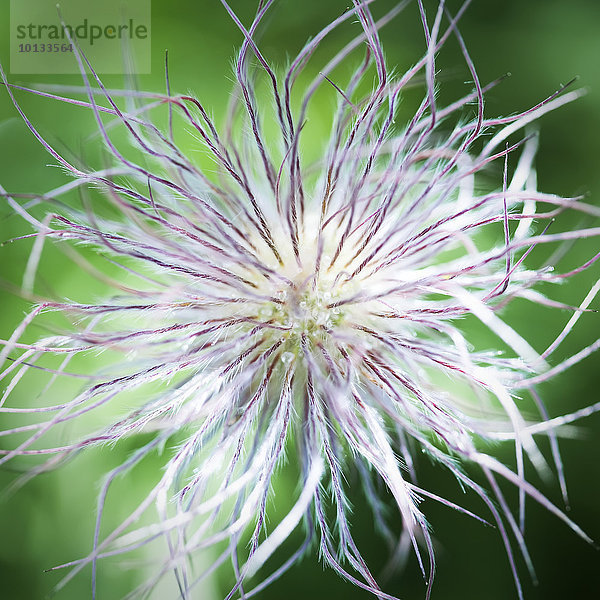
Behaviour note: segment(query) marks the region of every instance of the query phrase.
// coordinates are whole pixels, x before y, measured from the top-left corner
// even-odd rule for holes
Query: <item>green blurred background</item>
[[[543,118],[537,166],[540,190],[571,196],[584,193],[598,206],[600,195],[600,1],[590,0],[475,0],[462,21],[461,30],[484,84],[509,71],[513,75],[487,96],[486,115],[504,115],[530,107],[577,74],[589,93],[579,101]],[[0,503],[0,600],[38,600],[49,594],[61,574],[42,572],[48,567],[86,554],[90,551],[96,498],[101,475],[140,443],[134,439],[114,450],[91,451],[57,472],[38,478]],[[164,90],[163,52],[169,48],[172,91],[194,93],[221,121],[231,84],[231,61],[242,37],[217,0],[152,0],[152,75],[138,76],[141,90]],[[517,597],[499,533],[429,501],[425,507],[437,541],[438,568],[433,596],[442,600],[505,599]],[[524,568],[520,568],[527,599],[596,598],[600,587],[600,553],[585,544],[554,517],[529,502],[526,538],[541,583],[532,586]],[[21,122],[6,93],[0,89],[0,184],[10,191],[43,192],[67,180]],[[571,517],[600,542],[600,415],[581,422],[579,439],[565,439],[561,444],[571,501]],[[283,67],[310,36],[345,9],[349,1],[279,0],[260,46],[274,63]],[[297,598],[371,598],[369,594],[341,581],[331,570],[324,570],[312,553],[285,576],[258,596],[262,599]],[[39,129],[60,147],[78,153],[95,126],[86,111],[19,93],[19,101]],[[551,415],[569,412],[598,401],[598,356],[593,356],[542,390]],[[402,71],[419,57],[423,49],[422,33],[414,5],[381,32],[389,63]],[[40,270],[40,284],[76,300],[103,293],[101,285],[83,288],[77,269],[61,254],[49,250]],[[521,305],[511,319],[539,351],[544,348],[569,318],[569,313],[540,311]],[[445,47],[437,63],[441,73],[440,103],[448,102],[471,90],[457,44],[453,41]],[[356,487],[353,522],[357,539],[375,573],[386,561],[386,549],[373,530],[371,514]],[[463,499],[451,477],[424,458],[418,464],[420,484],[484,513],[484,508],[472,498]],[[139,580],[140,572],[112,564],[101,567],[99,586],[101,600],[121,598]],[[0,281],[19,285],[32,242],[19,242],[0,247]],[[412,558],[405,571],[384,582],[385,590],[407,600],[424,597],[425,587]],[[598,314],[585,316],[555,358],[568,356],[598,338]],[[0,336],[6,339],[27,309],[28,302],[1,290]],[[112,511],[123,512],[140,486],[160,467],[160,461],[147,461],[135,478],[119,488]],[[554,292],[556,299],[578,304],[599,275],[597,267]],[[3,202],[0,206],[0,240],[29,231]],[[59,600],[83,600],[90,597],[88,571],[55,595]],[[572,246],[558,267],[568,269],[594,254],[597,242],[580,243]],[[8,0],[0,0],[0,61],[8,69]],[[229,581],[225,573],[196,593],[199,600],[220,599]],[[77,76],[11,76],[13,82],[79,84]],[[353,30],[347,27],[323,46],[322,57],[330,56]],[[235,0],[231,3],[245,23],[249,23],[255,2]],[[548,485],[531,478],[554,502],[561,503],[557,484]],[[15,467],[0,469],[0,488],[9,485],[16,475]],[[378,0],[372,5],[375,15],[383,14],[394,2]],[[591,225],[577,217],[566,217],[558,227]],[[14,404],[36,391],[31,383],[13,397]],[[120,87],[121,77],[104,77],[109,87]],[[407,96],[407,115],[421,94]],[[510,463],[510,449],[498,448],[498,455]],[[290,494],[284,479],[276,494]],[[170,591],[166,587],[155,597],[167,600]],[[194,140],[190,137],[185,149],[194,152]],[[330,110],[331,102],[323,101],[322,110]]]

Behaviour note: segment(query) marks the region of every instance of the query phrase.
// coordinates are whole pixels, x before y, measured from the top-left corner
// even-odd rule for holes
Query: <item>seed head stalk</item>
[[[339,575],[382,600],[396,598],[382,590],[354,540],[349,514],[353,496],[344,473],[356,470],[362,477],[377,526],[396,556],[414,552],[431,595],[435,567],[432,535],[419,503],[429,498],[499,529],[520,599],[523,595],[516,563],[521,558],[534,575],[524,538],[526,497],[540,503],[588,542],[589,536],[524,477],[526,458],[542,476],[552,471],[537,439],[546,435],[565,504],[567,495],[557,436],[558,428],[597,411],[600,403],[551,419],[536,388],[597,350],[598,341],[563,361],[553,361],[556,351],[597,296],[600,283],[595,284],[578,307],[561,304],[540,292],[540,284],[560,283],[593,266],[600,254],[567,273],[528,265],[536,248],[600,236],[600,227],[555,232],[554,218],[569,210],[597,217],[600,211],[580,198],[564,198],[537,191],[533,165],[538,137],[513,138],[531,122],[582,95],[564,86],[528,111],[499,119],[484,116],[484,95],[499,82],[482,85],[457,25],[468,2],[453,16],[441,1],[432,19],[417,0],[426,49],[422,58],[403,74],[391,75],[378,32],[413,2],[406,0],[375,21],[370,3],[359,0],[308,42],[281,75],[259,50],[256,32],[275,2],[261,1],[249,28],[221,1],[244,38],[235,63],[235,85],[225,125],[221,129],[198,98],[173,93],[166,66],[167,93],[109,90],[73,40],[84,88],[37,90],[11,84],[1,70],[5,88],[30,131],[73,180],[43,197],[54,210],[41,222],[32,213],[27,195],[0,191],[12,208],[32,226],[33,249],[24,276],[24,292],[31,297],[37,268],[46,240],[66,247],[78,266],[102,279],[113,291],[94,303],[41,299],[3,344],[1,412],[39,416],[35,422],[1,431],[0,436],[16,439],[0,456],[0,464],[21,456],[49,457],[31,472],[48,470],[84,449],[151,432],[151,439],[106,476],[99,495],[93,548],[86,557],[55,567],[68,570],[58,589],[91,565],[93,598],[103,558],[129,554],[159,539],[167,543],[164,561],[128,598],[147,597],[163,577],[172,572],[181,599],[195,598],[202,581],[230,561],[235,581],[225,600],[251,598],[284,573],[312,546]],[[52,147],[22,110],[15,95],[18,90],[88,109],[94,115],[102,143],[114,162],[101,170],[75,166]],[[139,505],[112,531],[101,534],[105,502],[113,482],[164,447],[164,469]],[[502,315],[514,299],[573,313],[549,347],[539,352]],[[480,498],[489,514],[486,519],[419,485],[414,455],[421,450],[452,473],[460,485]],[[457,41],[474,84],[473,90],[446,107],[437,104],[436,57],[451,36]],[[82,380],[81,392],[59,404],[34,409],[10,405],[10,398],[22,378],[33,368],[49,376],[44,391],[68,378]],[[301,139],[315,93],[325,85],[336,91],[337,105],[319,164],[309,164],[303,155]],[[298,81],[324,39],[353,20],[361,30],[302,90]],[[135,393],[142,400],[125,415],[55,446],[45,441]],[[178,122],[192,132],[214,163],[214,174],[197,166],[174,141]],[[35,321],[51,312],[63,315],[72,327],[31,344],[20,340]],[[113,213],[67,207],[60,197],[92,187],[102,192]],[[290,501],[272,490],[272,481],[286,454],[300,474],[296,494]],[[397,123],[403,92],[421,78],[425,81],[422,101],[410,121]],[[92,373],[69,371],[74,358],[105,353],[113,367]],[[100,273],[75,247],[89,246],[120,270],[121,277]],[[481,448],[481,441],[513,444],[515,471]],[[470,340],[469,319],[481,322],[498,352],[476,350]],[[299,548],[283,559],[276,557],[281,545],[301,526],[306,534]],[[398,511],[392,518],[383,509],[373,479],[384,482]],[[334,74],[362,48],[365,57],[345,83]],[[479,176],[495,168],[504,174],[494,191],[481,191]],[[113,132],[122,127],[143,160],[130,159]],[[512,510],[499,482],[506,480],[518,489],[518,510]],[[169,111],[166,132],[152,117],[160,109]],[[255,81],[264,77],[271,97],[266,103]],[[527,397],[538,407],[539,418],[526,417]],[[192,563],[196,556],[212,556],[203,571]],[[476,465],[484,483],[477,482],[463,467]],[[140,524],[153,510],[158,517],[151,525]],[[85,93],[83,101],[65,94]]]

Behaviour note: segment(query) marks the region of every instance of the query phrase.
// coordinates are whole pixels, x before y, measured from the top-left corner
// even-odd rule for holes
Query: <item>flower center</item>
[[[332,305],[333,301],[331,292],[313,288],[311,283],[298,287],[278,291],[275,296],[276,300],[270,307],[265,307],[262,315],[271,319],[287,329],[287,337],[300,335],[315,336],[326,335],[327,330],[339,323],[343,316],[341,309]]]

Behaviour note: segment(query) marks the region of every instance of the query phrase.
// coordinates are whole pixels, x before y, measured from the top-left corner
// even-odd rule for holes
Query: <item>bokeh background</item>
[[[600,205],[600,2],[595,0],[475,0],[462,20],[461,30],[483,83],[509,72],[513,75],[487,95],[486,115],[506,115],[530,107],[576,75],[580,77],[576,86],[588,88],[586,97],[543,118],[537,167],[540,190],[567,195],[588,194],[590,202]],[[46,568],[85,555],[90,550],[96,498],[101,475],[141,443],[135,438],[113,450],[99,450],[77,458],[60,470],[33,480],[18,493],[0,498],[0,600],[36,600],[47,597],[61,576],[57,573],[43,573]],[[194,93],[221,121],[231,84],[231,61],[242,37],[217,0],[152,0],[152,74],[138,77],[140,89],[164,90],[163,51],[169,48],[172,91]],[[517,597],[499,533],[429,501],[426,508],[437,542],[438,565],[433,597],[445,600],[504,600]],[[535,587],[520,566],[527,599],[592,598],[600,591],[600,553],[584,543],[548,512],[528,503],[526,539],[540,580]],[[22,123],[4,90],[0,89],[0,184],[10,191],[41,193],[67,180]],[[579,423],[577,439],[564,439],[561,444],[570,495],[572,518],[600,542],[600,414]],[[346,9],[347,0],[279,0],[261,42],[266,55],[282,68],[310,36]],[[95,124],[87,111],[20,93],[18,98],[35,125],[59,147],[77,154],[88,148]],[[365,599],[372,596],[340,580],[311,554],[258,597],[265,600],[284,598],[332,598]],[[599,359],[594,355],[542,389],[550,414],[559,415],[598,401]],[[30,304],[9,290],[19,285],[32,242],[17,242],[0,247],[0,337],[7,338]],[[389,63],[402,71],[421,55],[425,42],[414,5],[381,32]],[[72,299],[102,296],[102,284],[83,284],[78,268],[50,248],[40,268],[39,291],[62,294]],[[569,318],[568,312],[544,312],[522,306],[510,317],[537,349],[544,348]],[[357,487],[353,497],[355,534],[375,573],[385,564],[387,550],[373,530],[372,517]],[[452,101],[471,88],[457,44],[450,41],[439,57],[441,103]],[[101,569],[99,581],[100,599],[111,600],[125,596],[144,571],[113,563]],[[421,485],[484,513],[482,505],[461,495],[451,477],[424,458],[418,464]],[[407,600],[422,598],[426,589],[412,558],[404,571],[385,581],[385,590]],[[555,359],[568,356],[598,338],[600,315],[591,314],[582,319]],[[111,511],[123,511],[160,464],[150,461],[119,489]],[[556,299],[578,304],[599,275],[597,267],[554,292]],[[29,231],[0,199],[0,241]],[[559,266],[567,270],[594,254],[597,242],[582,242],[569,247]],[[59,600],[83,600],[91,596],[87,571],[54,596]],[[0,61],[8,68],[8,0],[0,0]],[[199,600],[221,599],[229,581],[225,572],[196,593]],[[46,76],[12,76],[13,82],[79,84],[77,76]],[[326,58],[350,38],[352,27],[329,38],[320,55]],[[24,466],[23,462],[0,469],[0,489],[10,486]],[[248,24],[256,4],[250,0],[231,0],[243,21]],[[553,501],[560,503],[559,485],[540,482],[531,478]],[[34,382],[23,385],[14,403],[38,392]],[[555,229],[592,224],[569,215]],[[373,10],[377,16],[393,5],[391,1],[375,0]],[[289,494],[294,481],[283,478],[275,494]],[[406,98],[406,115],[420,98],[421,90]],[[124,85],[118,76],[104,78],[110,88]],[[500,457],[510,463],[510,449],[498,447]],[[194,154],[196,141],[190,137],[185,148]],[[322,111],[331,109],[331,98],[322,101]],[[547,256],[542,249],[534,260],[543,261]],[[170,598],[166,587],[159,598]]]

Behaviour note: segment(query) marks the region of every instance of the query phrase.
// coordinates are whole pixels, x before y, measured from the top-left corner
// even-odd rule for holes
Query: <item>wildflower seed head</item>
[[[380,588],[353,537],[349,508],[355,496],[345,473],[358,471],[377,526],[395,556],[414,551],[430,595],[434,571],[433,538],[420,502],[426,497],[481,520],[485,520],[419,485],[417,457],[423,452],[454,475],[460,486],[478,496],[501,535],[520,596],[514,549],[531,566],[523,535],[526,497],[541,503],[587,541],[586,533],[526,480],[526,463],[545,476],[553,460],[565,501],[567,493],[554,429],[597,410],[598,405],[550,420],[536,387],[597,350],[597,342],[562,362],[554,361],[554,353],[600,291],[597,283],[578,306],[566,306],[545,295],[545,289],[593,266],[600,254],[568,273],[528,264],[537,247],[599,237],[600,227],[555,231],[554,217],[567,210],[597,217],[600,211],[579,199],[538,192],[533,165],[538,138],[520,132],[535,119],[581,95],[561,88],[532,109],[500,119],[484,114],[484,95],[498,82],[482,85],[457,25],[461,13],[452,16],[441,1],[432,20],[421,2],[403,2],[375,21],[369,3],[359,0],[305,44],[286,70],[279,71],[264,57],[254,34],[274,2],[260,1],[253,22],[245,26],[225,1],[221,1],[244,37],[235,65],[235,85],[226,121],[221,128],[198,97],[171,92],[167,68],[167,94],[108,89],[75,44],[85,99],[26,90],[89,109],[114,163],[101,169],[85,169],[68,161],[45,140],[19,106],[16,89],[1,72],[6,89],[31,131],[73,181],[46,194],[55,211],[39,221],[17,197],[0,189],[12,208],[33,227],[35,241],[23,284],[29,296],[44,242],[67,245],[78,266],[113,288],[103,301],[41,300],[3,344],[0,363],[9,359],[1,376],[12,378],[0,401],[0,412],[38,411],[46,419],[2,432],[19,440],[0,456],[0,464],[20,455],[52,455],[38,472],[89,447],[149,432],[153,436],[107,476],[101,490],[93,548],[88,556],[69,564],[65,582],[91,564],[93,593],[101,560],[166,539],[168,551],[163,563],[130,596],[147,597],[167,573],[174,572],[180,599],[189,600],[204,578],[228,559],[235,578],[225,600],[249,598],[278,577],[315,544],[327,566],[378,598],[395,599]],[[143,501],[115,528],[102,536],[104,504],[114,480],[163,447],[165,467]],[[407,72],[392,76],[379,39],[379,31],[410,4],[424,31],[425,54]],[[546,349],[539,351],[506,319],[503,308],[515,299],[543,307],[569,309],[573,314]],[[62,403],[33,410],[10,405],[14,388],[32,365],[49,376],[46,390],[69,376],[84,382],[80,393]],[[438,105],[435,58],[450,37],[457,39],[474,86],[448,106]],[[336,106],[316,164],[306,158],[301,142],[316,90],[326,86],[335,96]],[[129,393],[139,402],[131,411],[60,446],[51,445],[46,436],[107,410]],[[304,87],[298,78],[328,34],[355,21],[355,37],[331,58]],[[32,323],[48,313],[60,313],[71,325],[65,332],[28,344],[21,339]],[[204,171],[178,147],[175,125],[181,122],[198,140],[213,167]],[[271,490],[284,456],[292,457],[299,473],[297,494],[291,499]],[[421,102],[406,123],[397,117],[405,88],[424,81]],[[69,371],[72,357],[107,355],[113,366],[93,373]],[[514,453],[514,471],[482,448],[478,441],[511,443]],[[278,564],[278,548],[303,523],[306,534],[297,551]],[[119,275],[100,271],[76,251],[83,246],[94,248]],[[387,487],[397,511],[393,519],[383,510],[373,479]],[[517,486],[520,502],[515,515],[504,497],[499,478]],[[89,186],[101,192],[113,211],[95,211],[85,194]],[[81,209],[65,206],[60,196],[78,187],[86,201]],[[141,159],[133,160],[112,132],[124,128]],[[488,336],[485,348],[473,341],[467,321],[479,321]],[[335,68],[353,59],[360,48],[364,54],[347,80]],[[199,574],[191,562],[195,555],[210,557],[211,567]],[[283,516],[267,529],[270,496]],[[152,115],[166,109],[169,126],[161,130]],[[523,397],[540,413],[536,420],[525,416]],[[553,455],[546,457],[537,440],[549,436]],[[159,516],[155,524],[139,524],[152,507]],[[466,463],[477,466],[483,485],[466,473]],[[265,101],[256,82],[264,79],[270,96]],[[494,189],[479,182],[496,176]]]

